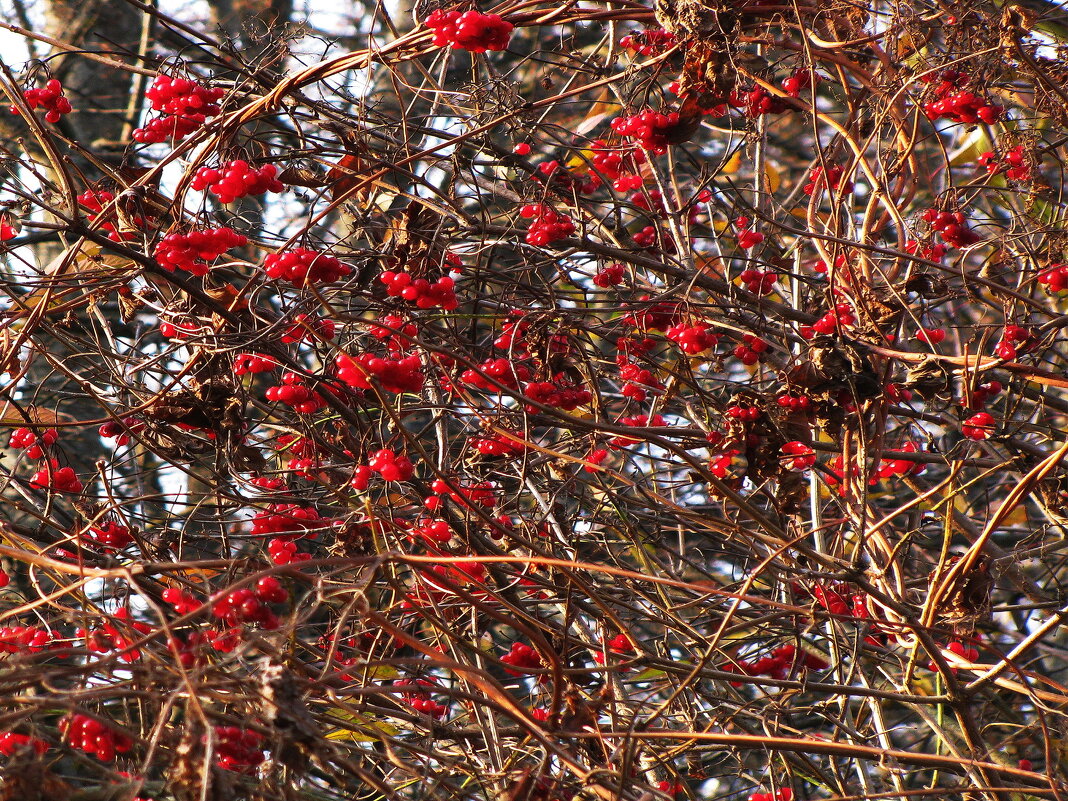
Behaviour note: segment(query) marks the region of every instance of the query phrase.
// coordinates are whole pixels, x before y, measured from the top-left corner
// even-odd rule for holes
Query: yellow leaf
[[[777,191],[781,183],[781,177],[779,172],[771,163],[765,165],[765,170],[767,181],[767,187],[769,192],[773,193]]]
[[[721,169],[721,173],[728,175],[736,174],[739,170],[741,165],[742,155],[740,149],[731,156]]]
[[[363,742],[376,742],[388,737],[396,736],[400,731],[398,727],[363,713],[352,713],[339,708],[334,708],[329,711],[330,716],[325,719],[326,723],[337,723],[339,728],[325,735],[327,739],[338,741]]]

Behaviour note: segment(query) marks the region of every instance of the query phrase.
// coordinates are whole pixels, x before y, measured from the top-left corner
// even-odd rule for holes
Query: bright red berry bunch
[[[411,355],[398,359],[384,358],[365,353],[352,356],[342,353],[337,356],[337,373],[339,378],[350,386],[361,389],[372,389],[372,379],[385,390],[391,392],[418,392],[422,389],[424,378],[421,358],[417,355]]]
[[[937,232],[946,244],[953,247],[964,247],[979,242],[979,236],[970,228],[966,216],[961,212],[938,211],[937,209],[932,208],[926,210],[922,216],[923,220],[930,224],[932,231]]]
[[[181,269],[198,276],[205,276],[210,268],[209,264],[231,248],[243,246],[248,242],[248,238],[227,227],[219,227],[185,233],[171,233],[164,236],[156,247],[153,255],[157,262],[165,269],[172,273],[176,269]]]
[[[220,113],[218,102],[226,92],[220,88],[209,88],[191,79],[157,75],[152,84],[146,91],[145,96],[150,102],[153,110],[163,112],[162,116],[149,120],[144,127],[136,129],[132,135],[134,140],[141,143],[158,143],[170,140],[177,142],[203,125],[207,119]]]
[[[264,736],[255,731],[234,726],[215,726],[214,730],[216,759],[218,766],[226,770],[239,773],[251,773],[266,760],[262,745]]]
[[[267,255],[264,260],[264,270],[269,278],[286,280],[298,287],[336,282],[351,273],[351,268],[336,258],[326,253],[304,248],[296,248],[292,250]]]
[[[39,626],[10,626],[0,628],[0,653],[36,653],[53,648],[59,638],[56,633]]]
[[[9,440],[9,447],[13,449],[25,449],[26,456],[32,459],[40,459],[45,455],[45,449],[55,444],[58,439],[58,432],[54,429],[47,429],[38,433],[28,428],[18,428],[13,431]]]
[[[326,342],[332,340],[336,334],[336,324],[332,319],[318,315],[297,314],[293,319],[292,323],[281,336],[281,343],[290,343],[310,341],[319,341]]]
[[[934,120],[946,118],[956,123],[976,124],[980,122],[992,124],[999,120],[1004,110],[1001,106],[991,104],[972,92],[964,88],[969,80],[969,75],[955,70],[947,69],[937,74],[938,82],[933,89],[936,99],[924,104],[923,109],[928,118]],[[937,79],[935,75],[928,75],[921,79],[929,83]]]
[[[279,362],[271,357],[265,355],[253,353],[239,353],[234,357],[233,368],[234,375],[242,375],[252,373],[260,373],[269,372],[279,367]]]
[[[24,100],[30,109],[44,108],[46,112],[45,121],[54,124],[59,122],[62,116],[72,111],[71,103],[63,94],[63,88],[61,82],[55,79],[51,79],[41,88],[26,89],[22,94]],[[17,116],[20,112],[17,106],[12,105],[9,110]]]
[[[1029,181],[1032,176],[1031,164],[1022,145],[1016,145],[1000,156],[994,152],[984,152],[978,159],[979,165],[985,168],[989,174],[1004,173],[1010,180]]]
[[[663,384],[652,371],[628,361],[623,361],[620,365],[619,376],[624,382],[620,392],[623,396],[639,402],[645,401],[650,391],[657,392],[663,388]]]
[[[120,231],[116,223],[117,215],[114,210],[105,212],[105,207],[111,205],[115,198],[112,192],[105,190],[87,190],[76,197],[80,206],[91,212],[89,221],[100,222],[101,228],[109,232],[107,238],[117,242],[130,241],[139,235],[134,231],[125,229]],[[133,215],[125,218],[127,223],[134,228],[140,228],[146,225],[151,221],[142,216]]]
[[[781,445],[782,462],[787,469],[795,471],[802,471],[810,468],[815,464],[816,455],[811,446],[799,441],[792,441]]]
[[[991,414],[984,412],[979,412],[965,420],[961,425],[961,432],[966,438],[977,441],[981,441],[989,438],[994,432],[996,428],[996,422]]]
[[[793,797],[793,791],[789,788],[782,788],[773,793],[754,793],[750,795],[748,801],[792,801]]]
[[[416,711],[434,718],[440,718],[448,712],[448,706],[434,701],[431,696],[431,689],[436,686],[433,682],[423,679],[400,679],[393,682],[393,686],[401,690],[403,700],[407,703]]]
[[[1033,335],[1027,328],[1011,324],[1005,326],[1001,340],[994,351],[999,359],[1011,360],[1016,359],[1020,351],[1026,349],[1033,344]]]
[[[232,160],[217,168],[203,167],[198,170],[191,185],[194,190],[201,191],[206,189],[217,196],[220,203],[228,204],[247,196],[264,194],[268,192],[277,193],[284,191],[285,187],[277,177],[277,168],[271,163],[256,169],[244,160]]]
[[[738,230],[737,239],[738,247],[743,250],[748,250],[763,242],[765,238],[762,233],[754,231],[749,228],[751,221],[748,217],[743,216],[735,219],[735,225]]]
[[[521,675],[543,667],[543,662],[538,652],[532,647],[521,642],[514,642],[508,653],[501,657],[500,661],[512,667],[505,669],[509,674],[515,676]]]
[[[457,309],[458,303],[455,292],[455,280],[450,276],[443,276],[432,282],[422,278],[415,279],[407,272],[384,271],[378,279],[387,286],[387,294],[391,297],[399,297],[414,304],[421,309],[428,309],[438,307],[446,311]]]
[[[194,596],[177,587],[168,587],[162,591],[162,599],[172,607],[177,614],[182,615],[188,614],[196,611],[204,605]]]
[[[810,171],[807,182],[803,187],[803,192],[807,195],[814,195],[819,189],[828,188],[835,190],[841,190],[844,194],[853,190],[853,182],[849,181],[843,182],[844,169],[841,165],[831,164],[825,171],[823,166],[817,166]]]
[[[520,208],[520,217],[531,220],[525,238],[528,243],[535,246],[543,247],[570,236],[576,231],[576,226],[570,218],[554,210],[546,204],[526,204]]]
[[[649,56],[658,55],[665,52],[677,43],[677,38],[674,34],[662,29],[647,29],[621,37],[619,43],[621,47],[642,56]]]
[[[975,409],[982,408],[990,398],[1000,394],[1004,388],[1001,381],[993,380],[977,386],[971,393],[969,408]]]
[[[931,328],[921,327],[917,332],[915,336],[917,340],[932,345],[940,344],[946,337],[946,331],[942,328]]]
[[[114,521],[109,521],[103,525],[93,526],[80,533],[79,538],[85,546],[98,546],[108,549],[120,550],[135,542],[129,528]]]
[[[446,11],[439,8],[430,14],[426,20],[426,26],[434,31],[434,44],[439,47],[448,46],[454,49],[462,49],[476,53],[483,53],[489,51],[502,51],[507,49],[514,26],[496,14],[484,14],[474,10],[470,10],[462,13],[454,10]]]
[[[105,762],[111,762],[117,753],[125,753],[131,750],[133,744],[129,738],[95,719],[83,714],[77,713],[60,721],[59,728],[66,738],[71,747],[81,750]]]
[[[414,473],[414,467],[406,455],[396,453],[390,449],[381,449],[373,454],[368,464],[371,470],[379,474],[383,480],[388,482],[405,481],[411,478]]]
[[[511,389],[518,389],[520,381],[527,381],[530,377],[530,371],[524,364],[517,364],[512,360],[504,358],[487,359],[476,369],[469,369],[462,372],[460,378],[463,383],[490,392],[497,392],[501,391],[488,379],[493,380]]]
[[[622,137],[635,141],[639,147],[653,154],[664,154],[672,143],[671,134],[678,128],[680,117],[677,111],[665,114],[650,110],[635,115],[615,117],[610,124],[612,130]]]
[[[291,407],[297,412],[303,414],[313,414],[326,406],[327,402],[323,395],[311,388],[305,383],[306,379],[299,374],[287,371],[283,373],[281,379],[282,383],[268,388],[265,393],[267,400],[283,403]]]
[[[269,603],[281,603],[288,599],[288,595],[275,577],[263,577],[254,589],[240,588],[227,594],[212,606],[212,615],[231,628],[246,624],[255,624],[266,630],[272,630],[278,628],[280,624],[279,617],[268,607]]]
[[[759,295],[768,295],[775,291],[779,275],[773,271],[764,271],[752,268],[747,268],[740,273],[739,277],[748,292]],[[750,247],[749,242],[753,241],[751,237],[762,235],[747,231],[739,234],[739,246],[745,248]],[[744,240],[746,245],[743,245],[743,237],[750,237]]]
[[[758,86],[753,88],[732,91],[729,96],[729,103],[736,108],[740,108],[746,117],[755,118],[765,114],[781,114],[791,109],[790,105],[782,98],[771,94],[765,88]]]
[[[75,494],[81,493],[84,487],[72,468],[68,466],[60,467],[57,459],[51,458],[48,466],[40,469],[33,475],[30,481],[31,486],[41,489],[47,489],[55,492]]]
[[[38,755],[42,755],[50,748],[46,741],[27,735],[9,732],[0,734],[0,754],[11,756],[21,751],[31,749]]]
[[[1038,275],[1038,283],[1044,285],[1049,293],[1061,293],[1068,289],[1068,264],[1053,264]]]
[[[707,324],[699,323],[688,325],[684,323],[679,323],[668,328],[665,335],[670,340],[676,343],[683,352],[689,355],[696,355],[715,347],[718,343],[721,335],[713,331]]]
[[[805,669],[822,670],[828,667],[827,661],[815,655],[799,649],[793,644],[787,644],[776,648],[768,655],[760,657],[753,661],[741,660],[724,666],[724,670],[749,676],[766,676],[780,680],[787,679],[796,669]],[[742,682],[731,682],[733,686],[741,686]],[[770,793],[767,798],[772,799]]]
[[[880,480],[884,480],[896,475],[905,476],[916,475],[924,471],[924,463],[903,458],[891,458],[894,454],[918,453],[921,449],[915,442],[906,442],[901,448],[887,451],[886,455],[890,458],[884,458],[871,483]]]
[[[741,360],[743,364],[750,365],[756,364],[760,359],[762,354],[766,352],[769,347],[768,343],[756,336],[751,334],[744,334],[742,343],[736,346],[733,352],[735,357]]]
[[[528,447],[522,440],[522,436],[512,431],[513,438],[506,437],[502,434],[493,434],[481,437],[475,436],[468,438],[468,445],[474,450],[482,455],[506,457],[519,456],[527,451]]]
[[[836,304],[835,308],[825,314],[811,326],[801,326],[801,335],[809,339],[816,335],[832,335],[838,332],[841,328],[852,325],[855,321],[854,311],[851,305],[845,302]]]
[[[593,282],[597,287],[606,288],[618,285],[623,282],[625,273],[625,267],[621,264],[612,264],[598,271],[593,277]]]
[[[592,395],[586,387],[563,383],[543,382],[532,382],[525,385],[523,389],[524,394],[531,400],[544,405],[571,411],[590,402]],[[532,413],[538,412],[537,407],[528,405],[527,410]]]

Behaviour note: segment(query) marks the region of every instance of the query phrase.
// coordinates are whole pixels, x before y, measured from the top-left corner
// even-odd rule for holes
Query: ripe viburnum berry
[[[59,467],[58,460],[53,458],[49,460],[49,466],[38,470],[30,480],[31,485],[40,489],[48,489],[56,492],[74,494],[80,493],[84,487],[72,468],[68,466]]]
[[[525,238],[529,244],[537,246],[546,246],[554,242],[571,236],[577,228],[571,218],[557,212],[545,204],[526,204],[520,210],[520,217],[532,220]]]
[[[968,438],[977,441],[985,440],[991,436],[996,427],[995,420],[989,413],[984,412],[980,412],[966,419],[961,425],[961,430],[963,435]]]
[[[417,392],[422,389],[423,382],[422,363],[419,355],[413,355],[398,359],[390,359],[378,357],[371,354],[359,354],[353,357],[343,353],[337,356],[337,376],[349,386],[362,389],[372,389],[371,379],[375,380],[384,390],[392,392]]]
[[[61,119],[62,115],[70,113],[72,109],[70,102],[63,94],[62,84],[57,79],[50,79],[43,88],[26,89],[23,93],[23,98],[30,109],[44,108],[46,111],[45,120],[50,123],[55,124]],[[17,115],[20,113],[18,107],[13,105],[9,108],[12,113]]]
[[[220,227],[186,233],[172,233],[165,235],[156,247],[153,255],[158,263],[165,269],[172,273],[176,268],[187,271],[197,276],[205,276],[209,270],[211,262],[218,258],[229,249],[247,244],[247,238],[227,227]]]
[[[463,12],[437,9],[426,18],[426,26],[434,31],[434,45],[439,46],[448,46],[454,49],[462,49],[475,53],[483,53],[489,51],[501,51],[507,49],[514,26],[496,14],[483,14],[474,10]]]
[[[304,248],[296,248],[292,250],[270,254],[264,258],[264,271],[270,278],[287,280],[295,286],[301,287],[335,282],[351,273],[351,268],[334,257],[326,253]]]
[[[165,75],[157,75],[145,95],[153,110],[163,112],[162,116],[149,120],[144,127],[134,130],[132,136],[135,141],[147,144],[168,141],[179,141],[205,123],[207,119],[221,113],[217,102],[226,92],[220,88],[208,88],[188,78],[175,78]]]
[[[816,458],[815,451],[808,445],[799,441],[786,442],[781,448],[782,461],[786,468],[795,471],[801,471],[810,468],[815,464]]]
[[[234,160],[224,164],[219,168],[201,167],[195,175],[191,185],[194,190],[202,191],[207,189],[218,197],[220,203],[228,204],[246,196],[263,194],[268,192],[277,193],[284,191],[285,187],[277,178],[277,168],[271,163],[257,169],[252,167],[245,160]]]
[[[32,459],[41,459],[44,455],[44,448],[54,445],[58,438],[58,432],[54,429],[48,429],[38,433],[28,428],[18,428],[13,431],[9,440],[9,447],[13,449],[24,449],[27,456]]]

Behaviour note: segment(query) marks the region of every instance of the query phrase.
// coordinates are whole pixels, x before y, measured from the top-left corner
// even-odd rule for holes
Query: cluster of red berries
[[[532,401],[544,405],[571,411],[590,402],[592,395],[586,387],[567,384],[557,384],[550,382],[532,382],[525,385],[523,389],[524,394]],[[528,405],[527,410],[532,413],[538,411],[536,407]]]
[[[446,521],[438,520],[427,520],[420,520],[411,530],[412,535],[422,538],[427,543],[433,545],[443,545],[447,543],[452,539],[453,533]]]
[[[475,53],[483,53],[489,51],[502,51],[507,49],[514,26],[496,14],[484,14],[474,10],[463,12],[437,9],[426,18],[426,26],[434,31],[434,44],[439,47],[448,46],[454,49],[462,49]]]
[[[18,428],[13,431],[9,440],[9,447],[15,449],[25,449],[26,456],[32,459],[40,459],[45,455],[45,449],[55,444],[58,439],[58,432],[54,429],[46,429],[39,434],[28,428]]]
[[[5,626],[0,629],[0,653],[6,653],[10,654],[23,652],[36,653],[53,648],[58,638],[54,632],[39,626]]]
[[[623,282],[625,273],[625,267],[621,264],[612,264],[598,271],[593,277],[593,282],[597,287],[606,288],[618,285]]]
[[[635,141],[639,147],[654,154],[664,154],[672,143],[671,138],[673,132],[678,128],[680,117],[678,111],[666,114],[650,110],[635,115],[615,117],[610,123],[612,130],[622,137]]]
[[[920,474],[925,468],[924,463],[901,458],[885,458],[876,472],[873,482],[888,479],[896,475],[906,476]],[[893,454],[916,453],[920,451],[920,447],[915,442],[905,442],[902,448],[887,451],[888,456]]]
[[[255,731],[234,726],[214,726],[216,764],[226,770],[239,773],[251,773],[266,760],[262,746],[263,736]]]
[[[1015,145],[999,157],[995,152],[984,152],[978,159],[979,165],[985,168],[989,174],[994,174],[1004,172],[1010,180],[1029,181],[1032,176],[1031,166],[1026,153],[1022,145]]]
[[[216,228],[185,233],[171,233],[164,236],[155,249],[153,255],[162,268],[172,272],[176,269],[185,270],[197,276],[205,276],[210,268],[209,262],[214,261],[229,249],[247,244],[248,238],[227,227]]]
[[[380,449],[372,455],[368,465],[370,469],[379,474],[383,480],[388,482],[409,480],[413,475],[415,469],[407,456],[397,453],[389,449]]]
[[[312,389],[305,384],[305,378],[297,373],[287,371],[283,373],[281,379],[282,383],[268,388],[265,393],[266,398],[270,401],[283,403],[291,407],[295,412],[303,414],[313,414],[326,406],[327,401],[320,393]]]
[[[621,391],[623,396],[639,402],[645,401],[650,391],[657,392],[663,389],[663,385],[651,370],[647,369],[628,361],[624,361],[620,366],[619,376],[624,381]]]
[[[143,127],[135,130],[132,135],[134,140],[141,143],[158,143],[170,140],[177,142],[203,125],[206,120],[221,113],[218,102],[226,92],[220,88],[209,88],[189,79],[158,75],[145,93],[154,111],[164,112],[162,116],[151,120]]]
[[[757,406],[742,402],[738,402],[729,406],[724,410],[724,414],[728,419],[744,423],[754,422],[760,419],[763,415],[763,411]]]
[[[817,166],[810,171],[807,182],[803,187],[803,192],[807,195],[814,195],[818,188],[828,187],[833,190],[841,190],[844,194],[853,191],[853,181],[842,182],[844,169],[840,164],[829,165],[825,172],[824,166]]]
[[[317,315],[298,314],[293,319],[291,324],[281,336],[281,343],[291,343],[309,341],[330,341],[336,336],[336,323],[331,319]]]
[[[747,268],[740,273],[739,277],[748,292],[758,295],[767,295],[775,291],[779,275],[773,271],[764,271],[752,268]],[[745,232],[739,235],[739,245],[743,247],[742,240],[743,235],[754,236],[753,232]],[[758,233],[754,235],[763,237]],[[752,240],[746,240],[747,243]]]
[[[528,447],[519,433],[511,432],[513,437],[507,437],[502,434],[493,434],[481,437],[473,436],[468,439],[468,445],[477,452],[483,455],[509,457],[521,455],[527,451]]]
[[[723,670],[748,676],[767,676],[774,679],[782,680],[788,678],[794,670],[800,668],[818,670],[825,670],[828,666],[828,661],[798,648],[792,644],[785,644],[774,649],[769,655],[761,657],[751,662],[747,660],[739,660],[735,663],[724,665]],[[742,682],[731,682],[731,685],[736,687],[743,686]]]
[[[742,216],[735,219],[735,225],[737,229],[737,239],[738,247],[744,250],[750,249],[763,242],[765,238],[763,234],[752,230],[749,228],[751,221],[748,217]]]
[[[83,545],[100,546],[107,549],[121,550],[131,544],[134,540],[128,527],[114,521],[109,521],[101,526],[91,526],[79,534],[79,538]]]
[[[606,639],[605,645],[608,653],[626,656],[632,656],[636,651],[634,644],[629,636],[624,634],[620,634]],[[602,665],[606,663],[605,654],[601,652],[594,652],[594,658],[597,663]]]
[[[422,278],[415,279],[407,272],[384,271],[379,279],[387,288],[387,294],[391,297],[399,297],[416,305],[419,309],[429,309],[437,307],[449,311],[456,309],[458,304],[455,292],[455,280],[450,276],[443,276],[432,282]]]
[[[87,190],[76,197],[80,206],[91,212],[90,221],[95,222],[100,221],[102,229],[108,231],[108,238],[117,242],[128,241],[137,235],[132,231],[120,231],[114,222],[115,216],[115,211],[104,212],[105,206],[109,205],[116,199],[112,192],[105,190]],[[147,221],[144,217],[134,215],[127,218],[127,222],[134,227],[139,227],[145,225]]]
[[[277,193],[284,191],[285,187],[277,177],[277,168],[271,163],[257,169],[252,167],[246,160],[231,160],[217,168],[203,167],[198,170],[191,185],[194,190],[201,191],[207,189],[218,197],[219,202],[223,204],[233,203],[237,199],[252,195],[260,195],[268,192]]]
[[[751,89],[731,91],[728,101],[734,108],[739,108],[746,117],[755,118],[765,114],[780,114],[790,110],[791,106],[782,98],[771,94],[765,88],[758,86]],[[800,87],[797,88],[800,94]]]
[[[980,441],[988,439],[994,432],[996,428],[996,422],[991,414],[984,412],[978,412],[961,423],[961,433],[967,438],[976,441]]]
[[[922,80],[927,83],[932,83],[937,78],[938,82],[933,91],[936,99],[923,104],[923,111],[930,120],[946,118],[956,123],[976,124],[980,122],[992,124],[999,120],[1004,110],[1001,106],[991,104],[971,91],[963,88],[969,80],[968,74],[947,68],[936,75],[923,76]]]
[[[41,88],[26,89],[22,94],[24,100],[30,109],[44,108],[46,111],[45,120],[50,123],[58,123],[63,115],[70,113],[72,109],[71,103],[63,94],[62,84],[57,79],[51,79]],[[11,113],[18,115],[20,113],[17,106],[12,105],[10,109]]]
[[[141,657],[141,651],[133,646],[130,637],[109,619],[105,619],[100,627],[92,629],[77,628],[76,635],[85,639],[87,648],[92,652],[105,654],[116,652],[121,660],[128,663],[137,662]],[[114,614],[114,620],[120,621],[140,634],[148,634],[153,630],[149,624],[133,620],[128,606],[118,607]]]
[[[288,598],[288,594],[276,577],[268,576],[260,579],[254,589],[240,588],[229,593],[216,602],[212,608],[212,615],[229,627],[236,627],[245,623],[258,624],[262,629],[273,630],[279,627],[280,623],[278,616],[269,608],[268,604],[285,602]]]
[[[677,38],[674,34],[662,29],[648,29],[621,37],[619,43],[621,47],[642,56],[652,56],[661,54],[677,44]]]
[[[272,534],[283,535],[268,540],[268,554],[275,565],[283,565],[310,559],[310,554],[299,553],[295,540],[305,537],[314,537],[314,530],[327,525],[331,522],[320,517],[317,510],[313,507],[294,504],[272,504],[253,517],[251,531],[252,536],[262,536]]]
[[[683,352],[689,355],[696,355],[716,346],[721,338],[720,334],[714,332],[711,327],[703,323],[697,323],[690,325],[679,323],[668,328],[665,335],[670,340],[676,343]]]
[[[576,227],[572,219],[565,215],[557,212],[546,204],[535,203],[522,206],[519,213],[522,218],[531,220],[524,240],[531,245],[542,247],[547,246],[556,241],[569,237],[576,231]]]
[[[133,744],[130,739],[123,734],[115,731],[99,721],[84,714],[76,713],[71,716],[60,720],[59,729],[65,736],[71,747],[81,750],[105,762],[111,762],[117,753],[125,753],[131,750]]]
[[[252,373],[260,373],[269,372],[281,366],[278,361],[271,357],[260,354],[252,353],[239,353],[234,357],[233,368],[234,375],[242,375]]]
[[[922,216],[923,220],[930,224],[932,231],[937,232],[946,244],[953,247],[963,247],[974,244],[979,241],[979,237],[969,226],[966,216],[961,212],[938,211],[937,209],[931,208],[926,210]]]
[[[811,401],[808,396],[796,394],[792,392],[786,392],[779,395],[776,400],[779,407],[789,412],[796,413],[807,412],[811,407]]]
[[[619,425],[636,428],[657,427],[663,427],[667,425],[666,419],[661,414],[655,414],[651,416],[644,414],[625,416],[618,421]],[[639,440],[630,436],[622,435],[611,438],[610,443],[613,447],[626,447],[637,443]]]
[[[1054,293],[1061,293],[1068,289],[1068,264],[1053,264],[1038,275],[1038,283],[1044,285],[1049,292]]]
[[[811,326],[800,326],[800,332],[803,337],[810,339],[817,335],[832,335],[838,332],[841,328],[852,325],[855,321],[855,316],[851,305],[845,302],[836,304],[835,308],[825,314]]]
[[[792,801],[793,797],[793,791],[789,788],[782,788],[773,793],[754,793],[750,795],[748,801]]]
[[[942,328],[932,328],[920,327],[916,333],[915,338],[920,341],[932,345],[936,345],[942,342],[946,336],[946,331]]]
[[[996,380],[992,380],[976,387],[970,394],[970,400],[969,407],[974,409],[983,407],[989,398],[993,397],[1001,393],[1004,388],[1001,382]]]
[[[810,88],[817,77],[809,68],[798,68],[787,78],[782,83],[783,90],[791,97],[798,98],[803,90]]]
[[[1025,349],[1032,344],[1034,338],[1031,332],[1025,327],[1014,325],[1006,325],[1003,331],[1002,337],[995,350],[996,357],[1006,360],[1012,360],[1018,357],[1019,351]]]
[[[200,609],[203,605],[196,597],[177,587],[168,587],[162,591],[162,599],[172,607],[177,614],[184,615],[194,612]]]
[[[640,167],[646,160],[646,154],[632,144],[613,145],[602,139],[597,139],[591,144],[589,160],[592,166],[598,173],[613,182],[613,187],[616,191],[625,192],[640,188],[644,182],[642,177],[638,172]]]
[[[437,703],[432,699],[430,690],[435,686],[433,682],[423,679],[399,679],[394,682],[394,687],[402,689],[402,699],[416,711],[434,718],[439,718],[445,715],[449,709],[447,705]]]
[[[517,676],[543,667],[542,659],[538,652],[530,646],[520,642],[514,642],[508,653],[501,657],[500,662],[512,666],[505,671],[511,675]]]
[[[32,749],[38,756],[42,755],[50,748],[46,741],[27,735],[9,732],[0,734],[0,754],[11,756],[23,750]]]
[[[269,278],[286,280],[298,287],[336,282],[351,273],[351,268],[329,254],[305,248],[296,248],[291,250],[267,255],[264,260],[264,271]]]
[[[500,391],[491,381],[491,379],[502,385],[511,389],[518,389],[520,381],[527,381],[530,377],[530,370],[524,365],[505,358],[486,359],[477,369],[467,369],[460,374],[460,381],[473,387],[490,392]]]
[[[55,492],[75,494],[82,492],[84,486],[70,466],[59,467],[57,458],[48,459],[49,466],[35,472],[30,481],[31,486],[41,489],[47,489]]]
[[[799,441],[792,441],[783,444],[780,449],[782,456],[781,460],[786,469],[797,471],[802,471],[810,468],[816,463],[816,455],[811,446]]]
[[[339,378],[350,386],[361,389],[372,389],[371,379],[375,381],[385,390],[391,392],[418,392],[422,389],[424,378],[421,359],[418,355],[411,355],[398,359],[384,358],[365,353],[352,356],[342,353],[337,356],[337,373]]]
[[[477,505],[488,508],[495,506],[497,502],[496,487],[490,482],[480,482],[454,490],[442,479],[437,479],[431,483],[431,490],[436,494],[424,500],[424,505],[432,511],[440,508],[444,499],[448,498],[465,508],[472,508]]]
[[[750,334],[744,334],[742,343],[736,346],[733,352],[735,357],[741,360],[744,365],[755,365],[760,359],[762,354],[766,352],[769,348],[769,344],[765,341],[754,335]]]
[[[547,160],[538,164],[536,177],[542,180],[548,185],[552,185],[562,191],[575,191],[587,195],[593,194],[601,184],[601,177],[595,174],[589,174],[583,177],[555,160]]]
[[[385,341],[390,353],[402,353],[408,349],[411,339],[418,334],[418,326],[412,322],[406,322],[404,318],[398,315],[388,314],[381,318],[380,322],[369,329],[369,333],[376,339]]]

